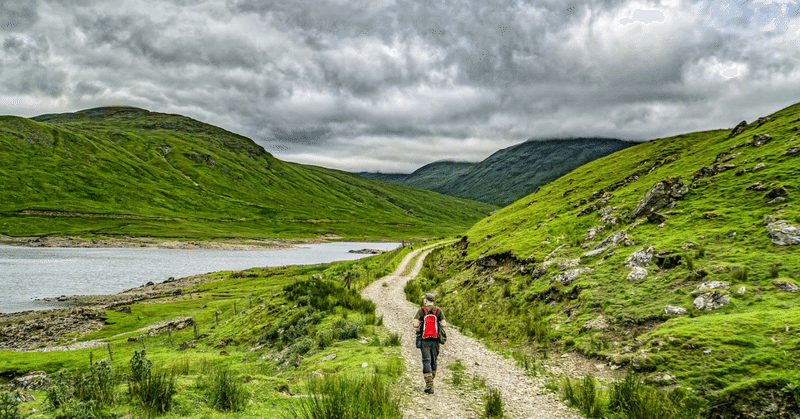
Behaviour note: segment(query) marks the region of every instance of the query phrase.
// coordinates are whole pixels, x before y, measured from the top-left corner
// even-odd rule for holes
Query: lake
[[[0,312],[5,313],[62,307],[56,303],[35,300],[44,298],[77,295],[112,294],[143,285],[149,282],[160,283],[171,277],[180,278],[204,273],[228,270],[241,270],[258,267],[313,264],[347,260],[356,260],[370,255],[349,253],[350,250],[373,249],[388,251],[398,247],[400,243],[371,243],[338,242],[322,244],[300,245],[300,249],[278,250],[218,250],[130,248],[36,248],[0,245]]]

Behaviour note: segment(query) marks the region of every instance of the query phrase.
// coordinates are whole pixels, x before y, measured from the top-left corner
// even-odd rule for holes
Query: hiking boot
[[[424,376],[426,387],[424,391],[427,394],[434,394],[433,385],[433,377],[431,373],[425,373]]]
[[[435,379],[436,375],[436,370],[432,370],[432,378]]]

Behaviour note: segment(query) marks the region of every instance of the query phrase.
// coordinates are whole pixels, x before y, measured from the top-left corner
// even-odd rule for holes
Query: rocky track
[[[376,316],[383,316],[384,326],[401,337],[403,357],[407,368],[402,383],[403,402],[402,411],[404,417],[412,418],[433,416],[443,419],[479,418],[484,412],[483,397],[489,387],[500,391],[503,402],[503,411],[508,418],[579,419],[579,415],[567,407],[555,396],[544,389],[544,378],[531,377],[512,360],[507,359],[489,350],[477,340],[463,335],[454,327],[448,327],[448,341],[440,350],[434,396],[423,393],[424,385],[421,366],[420,351],[414,346],[414,332],[410,321],[419,307],[414,303],[407,301],[403,290],[406,283],[420,272],[424,259],[437,244],[413,251],[405,257],[393,273],[373,283],[362,291],[362,296],[376,303]],[[448,367],[459,359],[466,368],[464,372],[465,382],[458,386],[452,385],[453,372]],[[474,379],[485,382],[486,388],[465,383]],[[401,275],[412,261],[415,265],[408,275]]]

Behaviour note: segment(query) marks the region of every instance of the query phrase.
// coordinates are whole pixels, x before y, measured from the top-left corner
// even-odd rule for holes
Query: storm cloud
[[[122,0],[112,3],[91,0],[43,1],[0,3],[0,98],[0,114],[27,116],[112,105],[139,106],[153,111],[183,114],[250,137],[281,159],[347,170],[411,171],[428,162],[443,159],[478,161],[499,149],[531,138],[599,136],[644,140],[704,129],[731,127],[743,119],[750,120],[800,101],[800,6],[796,0],[711,1],[558,0],[524,1],[441,0],[421,2],[402,0],[226,0]]]

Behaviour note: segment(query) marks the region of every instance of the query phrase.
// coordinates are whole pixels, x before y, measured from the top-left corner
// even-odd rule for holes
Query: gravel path
[[[414,346],[414,331],[410,322],[419,306],[414,303],[407,301],[403,289],[406,283],[420,272],[424,259],[437,244],[416,250],[406,256],[394,272],[365,288],[362,295],[376,304],[376,316],[383,316],[384,325],[392,332],[400,335],[402,343],[402,352],[407,368],[403,383],[404,404],[402,408],[403,417],[413,418],[432,416],[443,419],[463,419],[480,417],[484,409],[482,398],[486,393],[486,388],[476,388],[468,383],[470,377],[485,381],[487,387],[499,390],[503,400],[503,411],[508,418],[577,419],[581,417],[563,404],[558,398],[544,389],[544,378],[530,377],[513,361],[496,354],[475,339],[464,336],[453,326],[448,327],[448,343],[440,348],[434,396],[423,393],[424,386],[419,349]],[[466,367],[464,383],[457,387],[450,384],[453,374],[447,367],[458,360]],[[413,260],[415,265],[408,275],[401,275]]]

